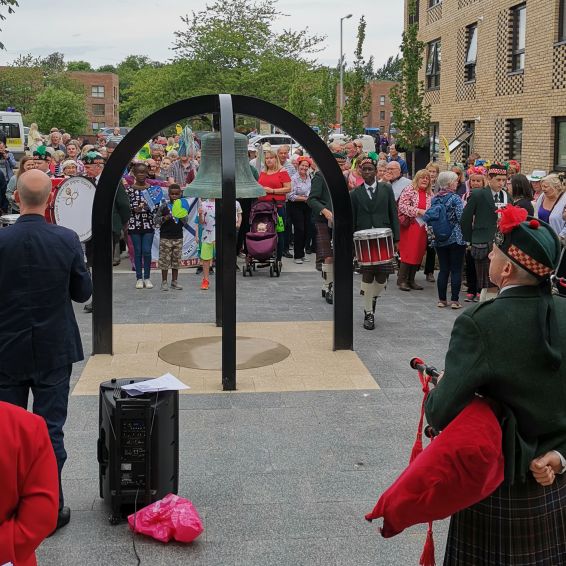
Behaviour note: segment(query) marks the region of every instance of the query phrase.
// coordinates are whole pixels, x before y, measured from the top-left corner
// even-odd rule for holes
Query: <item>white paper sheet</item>
[[[170,373],[166,373],[160,377],[130,384],[124,385],[121,388],[131,396],[138,396],[147,393],[162,391],[179,390],[190,389],[190,387],[186,385]]]

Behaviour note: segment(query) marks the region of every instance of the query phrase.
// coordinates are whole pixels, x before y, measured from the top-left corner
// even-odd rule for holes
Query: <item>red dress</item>
[[[267,187],[271,189],[282,189],[284,183],[290,183],[291,181],[289,174],[285,169],[281,169],[277,172],[272,174],[268,174],[262,171],[258,179],[258,183],[264,187]],[[278,194],[274,193],[270,193],[260,197],[257,199],[260,201],[276,202],[278,208],[285,203],[287,195],[284,193]]]
[[[36,566],[35,550],[44,539],[55,530],[58,514],[59,490],[57,464],[44,419],[13,405],[0,402],[0,434],[2,445],[0,452],[0,479],[2,483],[0,501],[0,564],[11,562],[16,566]]]
[[[403,193],[410,188],[406,195],[402,194],[399,201],[399,213],[413,217],[413,222],[407,227],[400,226],[399,254],[401,262],[411,265],[420,265],[427,247],[427,238],[426,227],[418,224],[414,218],[414,212],[412,215],[406,207],[411,208],[411,203],[406,202],[402,202],[404,196],[409,197],[414,196],[415,192],[412,188],[408,187]],[[418,204],[413,201],[412,206],[425,210],[430,206],[430,199],[425,190],[418,190]]]

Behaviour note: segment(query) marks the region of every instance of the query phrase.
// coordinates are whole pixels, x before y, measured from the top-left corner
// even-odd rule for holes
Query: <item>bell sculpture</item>
[[[221,136],[220,132],[208,133],[202,137],[201,154],[201,163],[194,181],[184,190],[184,196],[193,197],[222,199],[221,158]],[[266,191],[255,180],[249,163],[248,152],[248,139],[244,134],[235,133],[235,152],[236,170],[235,174],[236,190],[236,199],[255,198],[266,195]]]

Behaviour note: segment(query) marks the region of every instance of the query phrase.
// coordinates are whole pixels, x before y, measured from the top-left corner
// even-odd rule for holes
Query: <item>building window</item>
[[[566,171],[566,117],[556,118],[555,125],[555,163],[554,170]]]
[[[477,44],[477,39],[478,31],[477,24],[472,24],[466,28],[466,38],[467,44],[465,66],[465,80],[469,82],[475,81],[476,77]]]
[[[559,36],[558,41],[566,41],[566,0],[560,0],[559,11]]]
[[[93,85],[91,88],[91,96],[95,98],[104,98],[105,94],[105,87],[102,85]]]
[[[526,16],[526,5],[522,4],[511,9],[512,21],[512,38],[511,61],[511,72],[520,71],[524,69],[525,59]]]
[[[411,25],[417,25],[418,27],[419,19],[419,6],[420,2],[421,1],[417,0],[414,3],[414,8],[413,12],[408,14],[408,24]]]
[[[104,116],[105,114],[105,105],[103,104],[93,104],[92,107],[92,111],[94,116]]]
[[[508,144],[508,159],[513,159],[520,162],[522,157],[522,146],[523,124],[522,119],[511,119],[507,120]]]
[[[462,160],[465,164],[471,152],[473,145],[473,137],[475,130],[475,121],[463,121],[463,129],[467,132],[472,133],[471,137],[467,141],[467,143],[462,144]]]
[[[381,95],[380,98],[380,106],[384,106],[385,104],[386,97],[383,95]]]
[[[380,111],[380,120],[385,120],[385,111]]]
[[[429,135],[430,157],[430,161],[435,161],[438,159],[439,151],[439,123],[431,122],[429,126]]]
[[[117,100],[118,98],[118,90],[116,86],[114,86],[113,89],[114,96],[114,100]]]
[[[441,44],[440,39],[428,43],[427,68],[426,66],[427,88],[429,89],[440,88],[440,78],[441,56]]]
[[[442,0],[429,0],[428,2],[429,8],[431,8],[442,3]]]
[[[99,123],[97,122],[93,122],[91,125],[92,130],[95,131],[99,129]]]

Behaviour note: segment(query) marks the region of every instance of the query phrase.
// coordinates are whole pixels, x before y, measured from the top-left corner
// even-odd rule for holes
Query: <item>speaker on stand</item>
[[[178,493],[179,456],[179,414],[178,391],[162,391],[131,397],[121,389],[122,385],[138,382],[147,379],[113,379],[100,385],[99,400],[99,434],[97,452],[99,467],[99,483],[100,495],[110,510],[110,523],[117,524],[137,507],[138,509],[162,498],[169,493]]]

